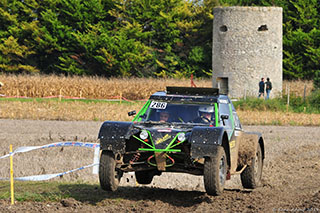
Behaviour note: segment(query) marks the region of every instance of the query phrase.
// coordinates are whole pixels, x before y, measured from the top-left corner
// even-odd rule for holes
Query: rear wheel
[[[204,168],[204,184],[207,194],[212,195],[219,195],[223,192],[225,184],[227,171],[227,163],[225,151],[223,147],[219,145],[217,153],[215,156],[209,157],[205,159]]]
[[[99,177],[100,185],[103,190],[112,191],[116,191],[120,182],[120,180],[122,176],[122,171],[116,169],[116,166],[115,157],[113,153],[109,151],[103,150],[101,154],[100,160],[99,171]]]
[[[241,174],[241,182],[244,188],[253,189],[257,187],[261,184],[262,170],[263,164],[262,153],[260,145],[258,144],[257,150],[254,160],[253,158],[250,164],[249,164]]]
[[[140,184],[150,184],[152,182],[153,178],[153,174],[149,171],[136,171],[135,173],[136,181]]]

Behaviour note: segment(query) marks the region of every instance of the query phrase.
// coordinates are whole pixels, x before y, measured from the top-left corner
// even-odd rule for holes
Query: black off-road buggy
[[[137,114],[133,111],[127,114],[135,116],[132,122],[106,121],[101,127],[99,134],[101,153],[99,172],[100,184],[103,190],[116,191],[123,173],[134,171],[136,180],[139,184],[150,184],[155,175],[159,175],[163,172],[180,172],[204,176],[204,184],[206,191],[209,195],[218,195],[223,192],[226,181],[234,174],[240,174],[243,188],[255,188],[260,184],[264,157],[264,142],[260,133],[244,132],[232,102],[226,95],[220,94],[218,89],[210,88],[168,87],[166,91],[154,93]],[[160,119],[162,114],[166,115],[166,121]]]

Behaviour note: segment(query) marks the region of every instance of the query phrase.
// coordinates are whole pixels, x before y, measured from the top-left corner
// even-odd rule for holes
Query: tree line
[[[0,0],[0,73],[31,73],[38,72],[46,74],[89,75],[97,75],[109,77],[173,77],[177,78],[188,77],[192,74],[198,77],[206,77],[211,75],[212,69],[212,35],[213,7],[218,6],[281,6],[283,10],[283,70],[285,79],[312,79],[319,75],[320,44],[320,3],[316,0],[179,0],[31,0]]]

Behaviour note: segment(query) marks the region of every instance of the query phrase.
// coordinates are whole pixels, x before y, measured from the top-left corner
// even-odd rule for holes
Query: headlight
[[[186,133],[180,133],[178,136],[178,140],[181,142],[185,140],[186,139],[185,134]]]
[[[143,141],[144,140],[148,138],[148,132],[146,130],[143,130],[142,132],[141,130],[140,137]]]

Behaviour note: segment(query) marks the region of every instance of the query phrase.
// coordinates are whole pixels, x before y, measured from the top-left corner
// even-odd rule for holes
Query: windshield
[[[149,121],[153,122],[181,123],[215,123],[215,106],[210,104],[191,104],[171,103],[155,101],[151,101],[151,102],[145,112],[139,115],[139,121],[145,122]]]

